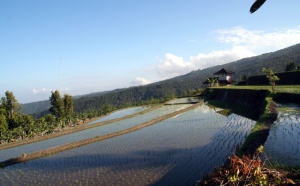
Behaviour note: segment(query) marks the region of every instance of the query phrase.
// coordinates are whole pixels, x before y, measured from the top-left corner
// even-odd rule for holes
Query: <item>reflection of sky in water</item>
[[[146,107],[138,107],[128,108],[117,111],[114,112],[106,116],[102,117],[101,118],[91,122],[86,125],[88,125],[95,124],[101,122],[110,120],[124,117],[130,115],[135,114],[139,112],[143,111],[149,108],[149,107],[144,106]]]
[[[300,106],[295,104],[289,104],[283,105],[279,104],[278,107],[279,114],[277,119],[274,123],[270,130],[269,136],[264,146],[267,156],[273,161],[278,162],[283,164],[295,166],[296,165],[300,166]]]
[[[95,185],[92,181],[96,179],[98,185],[152,185],[149,183],[155,183],[155,185],[194,185],[197,180],[214,170],[215,167],[222,165],[235,150],[236,146],[242,144],[256,122],[252,120],[233,114],[227,117],[216,113],[206,105],[203,105],[194,109],[137,131],[80,147],[66,151],[50,156],[5,168],[0,174],[0,178],[5,184],[12,180],[17,184],[30,185],[31,181],[36,181],[36,185],[45,184],[43,180],[54,185],[59,184],[59,180],[62,180],[65,185],[75,184],[71,181],[77,180],[84,185]],[[23,174],[12,175],[10,171],[19,172],[23,172]],[[116,180],[121,180],[120,184],[115,183]]]
[[[3,150],[0,150],[0,161],[3,161],[12,158],[18,157],[25,153],[27,154],[41,150],[53,147],[86,139],[111,133],[116,132],[130,128],[151,120],[164,115],[186,108],[192,106],[188,104],[182,105],[174,105],[164,106],[154,110],[141,115],[135,116],[135,117],[119,121],[109,124],[77,132],[46,140],[41,141],[34,143]]]

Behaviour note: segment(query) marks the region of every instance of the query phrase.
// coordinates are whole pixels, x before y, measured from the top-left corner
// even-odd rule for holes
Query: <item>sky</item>
[[[253,14],[248,13],[254,0],[161,0],[55,0],[0,0],[0,62],[1,68],[0,97],[4,97],[6,91],[12,91],[19,103],[26,103],[49,99],[52,91],[59,90],[61,94],[80,95],[147,84],[167,79],[193,71],[231,62],[240,59],[278,50],[295,44],[300,43],[300,0],[267,0],[263,6]]]

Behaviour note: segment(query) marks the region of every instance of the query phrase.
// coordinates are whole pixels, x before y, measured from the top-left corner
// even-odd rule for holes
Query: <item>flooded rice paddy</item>
[[[109,124],[77,132],[58,137],[45,140],[33,143],[4,150],[0,150],[0,161],[4,161],[11,158],[15,158],[20,156],[24,153],[27,154],[42,150],[53,147],[86,139],[111,133],[116,132],[130,128],[151,120],[164,115],[186,108],[191,105],[171,105],[169,106],[164,106],[154,110],[138,116]]]
[[[235,152],[236,145],[241,145],[255,124],[255,121],[233,114],[227,117],[217,113],[206,105],[202,105],[194,109],[137,131],[94,143],[46,157],[30,161],[26,163],[10,166],[0,170],[0,185],[115,185],[194,185],[196,181],[213,171],[214,167],[222,165],[226,160],[228,156]]]
[[[106,116],[102,117],[101,118],[96,120],[86,124],[89,125],[95,124],[101,122],[108,121],[114,119],[120,118],[130,115],[135,114],[139,112],[143,111],[149,108],[150,107],[145,106],[142,106],[138,107],[128,108],[116,111]]]
[[[283,105],[278,105],[279,114],[277,120],[271,128],[268,138],[264,146],[266,153],[268,157],[273,162],[277,162],[281,164],[292,166],[300,166],[300,105],[290,104]]]

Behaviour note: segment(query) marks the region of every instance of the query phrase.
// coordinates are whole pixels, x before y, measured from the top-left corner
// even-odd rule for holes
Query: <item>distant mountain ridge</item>
[[[50,101],[48,100],[44,100],[42,101],[33,102],[29,103],[21,104],[23,113],[26,114],[32,114],[43,111],[50,108]],[[74,101],[75,100],[82,97],[92,97],[101,95],[109,93],[114,91],[118,91],[121,89],[118,89],[110,91],[97,92],[83,95],[73,96]]]
[[[84,112],[98,109],[105,104],[110,105],[114,107],[118,107],[123,104],[132,104],[143,101],[148,100],[152,98],[159,99],[173,95],[178,96],[183,96],[185,91],[192,89],[197,89],[201,87],[203,82],[215,72],[223,68],[227,68],[236,73],[233,76],[234,80],[239,81],[244,76],[262,75],[262,68],[271,68],[275,73],[285,71],[285,68],[288,63],[292,62],[300,64],[300,43],[287,48],[253,57],[245,58],[226,64],[214,66],[209,68],[196,70],[186,74],[169,79],[142,86],[138,86],[110,91],[95,93],[74,98],[74,110],[77,112]],[[49,101],[39,101],[41,102],[30,103],[22,105],[24,113],[31,114],[45,111],[49,109],[50,105]]]

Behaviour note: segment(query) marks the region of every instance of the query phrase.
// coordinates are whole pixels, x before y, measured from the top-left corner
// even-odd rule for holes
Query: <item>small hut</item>
[[[225,68],[223,68],[217,72],[213,73],[214,77],[209,78],[202,84],[207,84],[209,86],[213,86],[217,85],[222,86],[233,85],[231,84],[235,81],[232,78],[232,74],[234,74],[235,73],[230,70]]]
[[[223,68],[217,72],[214,73],[215,76],[217,76],[218,82],[220,86],[225,86],[230,85],[234,82],[232,78],[232,74],[234,74],[231,70]]]

